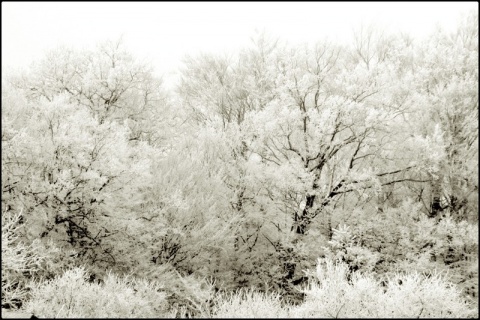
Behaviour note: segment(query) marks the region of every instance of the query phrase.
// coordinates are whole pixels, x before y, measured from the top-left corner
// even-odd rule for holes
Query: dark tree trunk
[[[306,201],[305,208],[303,209],[301,214],[296,213],[295,216],[294,223],[295,233],[303,235],[306,231],[308,226],[311,222],[311,216],[310,212],[313,207],[316,196],[314,195],[307,195],[306,197]]]
[[[430,213],[430,218],[434,218],[438,217],[443,210],[442,205],[441,207],[442,187],[442,179],[440,178],[436,178],[432,183],[432,199]]]

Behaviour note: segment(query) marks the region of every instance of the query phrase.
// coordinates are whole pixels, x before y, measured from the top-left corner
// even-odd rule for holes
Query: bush
[[[247,289],[245,290],[240,290],[234,294],[224,295],[218,299],[213,311],[213,318],[283,318],[288,317],[288,308],[282,308],[280,296],[272,294],[256,292],[251,289]]]
[[[461,297],[461,292],[454,286],[448,283],[437,274],[427,277],[416,273],[404,275],[396,275],[382,282],[377,281],[373,276],[367,273],[355,272],[350,272],[347,263],[335,263],[329,259],[318,262],[315,280],[311,281],[305,292],[307,296],[305,303],[290,310],[290,317],[368,317],[372,318],[377,317],[411,318],[426,317],[476,317],[479,312],[470,309],[468,305]]]
[[[421,210],[421,204],[409,200],[404,202],[397,208],[387,208],[383,214],[372,214],[367,211],[357,210],[349,221],[350,228],[340,228],[334,232],[334,236],[341,240],[331,241],[328,247],[336,259],[347,262],[352,268],[362,271],[372,271],[381,276],[392,275],[396,272],[409,273],[414,270],[420,273],[444,272],[449,274],[449,281],[457,285],[462,291],[463,296],[469,300],[475,308],[478,308],[478,224],[472,224],[465,221],[456,222],[448,213],[439,220],[428,218]]]
[[[31,299],[25,304],[25,310],[39,317],[56,318],[85,318],[158,317],[169,317],[166,311],[165,294],[161,291],[163,288],[158,283],[135,279],[127,276],[121,278],[111,273],[107,274],[103,284],[88,282],[89,276],[83,268],[75,268],[67,271],[61,276],[49,281],[32,284]]]
[[[38,240],[29,245],[20,241],[18,231],[20,227],[20,223],[22,218],[22,213],[2,212],[2,303],[2,307],[19,307],[28,295],[28,289],[25,284],[28,277],[40,270],[42,263],[46,258]]]
[[[67,267],[75,264],[73,257],[75,253],[73,250],[60,250],[52,240],[42,242],[39,238],[32,241],[25,240],[22,236],[22,232],[26,221],[22,211],[16,213],[12,211],[4,211],[2,214],[2,307],[16,308],[21,307],[24,301],[28,300],[29,294],[28,282],[33,278],[44,279],[50,279],[61,272]]]
[[[165,276],[162,279],[166,286],[166,291],[168,295],[167,301],[173,314],[177,317],[183,318],[198,317],[210,317],[210,305],[214,297],[214,283],[206,279],[200,279],[193,275],[187,275],[183,276],[176,272],[170,272],[165,272]]]

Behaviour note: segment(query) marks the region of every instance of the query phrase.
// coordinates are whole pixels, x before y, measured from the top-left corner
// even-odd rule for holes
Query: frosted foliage
[[[152,67],[128,53],[120,41],[108,41],[89,51],[61,47],[50,52],[28,69],[2,81],[2,223],[2,288],[2,304],[23,305],[40,317],[361,317],[477,317],[478,273],[478,16],[470,15],[452,35],[440,30],[420,42],[405,34],[392,35],[370,26],[354,31],[352,43],[341,45],[324,40],[313,44],[291,45],[260,33],[239,54],[206,54],[186,57],[179,71],[179,86],[166,92]]]
[[[171,316],[166,312],[165,295],[160,284],[127,277],[120,277],[110,273],[106,277],[103,284],[88,283],[89,274],[82,268],[76,268],[67,271],[61,276],[47,282],[33,284],[32,299],[25,307],[26,311],[46,317],[57,318],[94,318],[125,317],[129,318],[144,317],[158,317]]]
[[[135,60],[123,47],[121,41],[104,43],[98,46],[96,50],[88,51],[81,51],[65,47],[61,47],[48,53],[46,58],[32,66],[31,70],[16,81],[16,86],[23,89],[30,100],[45,98],[52,102],[56,95],[63,94],[69,102],[79,105],[101,122],[107,119],[127,123],[130,130],[129,138],[141,141],[148,141],[149,144],[158,146],[161,141],[165,139],[165,133],[171,131],[169,125],[177,121],[170,114],[165,118],[168,98],[162,88],[162,81],[154,76],[150,67]],[[158,132],[158,128],[163,128],[164,132]]]
[[[369,274],[355,273],[349,273],[347,265],[340,263],[334,263],[328,260],[324,261],[319,260],[315,280],[306,291],[307,298],[304,304],[291,310],[290,316],[297,317],[361,317],[375,318],[380,317],[392,318],[433,317],[469,317],[474,316],[473,310],[469,309],[460,297],[460,292],[439,276],[435,275],[429,278],[416,274],[409,274],[404,276],[396,275],[392,277],[385,283],[381,284]]]
[[[445,155],[443,137],[441,129],[439,125],[436,125],[432,136],[423,137],[417,136],[413,143],[417,145],[421,155],[425,158],[427,171],[434,174],[440,170],[440,162],[444,159]]]
[[[275,295],[258,293],[251,290],[242,290],[239,292],[231,295],[227,295],[220,298],[221,299],[213,309],[213,318],[284,318],[289,316],[287,308],[283,308],[280,299],[280,297]]]
[[[381,283],[371,275],[357,272],[351,273],[345,263],[335,263],[328,259],[318,261],[317,270],[307,289],[305,289],[306,299],[301,305],[287,307],[281,305],[278,296],[247,291],[241,291],[232,295],[226,295],[219,297],[213,310],[213,317],[242,317],[246,318],[257,317],[280,318],[284,317],[301,318],[347,318],[351,317],[364,318],[425,318],[438,317],[443,318],[474,317],[477,313],[466,305],[460,297],[460,292],[438,275],[434,275],[428,278],[415,273],[406,275],[394,275]]]
[[[103,255],[112,262],[115,258],[112,254],[113,242],[107,238],[117,233],[134,214],[128,209],[138,204],[141,200],[140,185],[146,187],[150,178],[150,147],[141,143],[133,146],[128,142],[129,128],[119,123],[108,121],[101,123],[87,109],[70,102],[67,95],[59,94],[51,102],[42,96],[36,101],[24,102],[33,113],[16,113],[17,117],[23,120],[25,127],[12,136],[2,147],[5,162],[2,161],[2,168],[8,175],[8,179],[2,179],[2,184],[13,186],[15,193],[5,198],[8,207],[17,210],[24,209],[24,229],[20,232],[29,239],[39,239],[43,244],[53,239],[63,251],[65,265],[69,264],[72,257],[88,260]],[[76,255],[71,255],[70,249],[78,250]],[[116,246],[120,252],[125,249]],[[15,197],[22,200],[15,202]]]
[[[352,234],[349,226],[345,225],[341,225],[338,229],[333,228],[333,231],[332,240],[328,243],[334,248],[344,247],[352,244],[355,237]]]
[[[21,212],[13,215],[6,212],[2,212],[2,304],[12,303],[16,301],[25,299],[28,295],[28,291],[22,278],[22,273],[33,274],[41,268],[42,263],[47,257],[42,255],[38,241],[33,242],[32,244],[28,245],[19,240],[18,230],[19,228],[17,224],[21,216]]]
[[[126,139],[129,130],[123,126],[113,123],[98,124],[85,109],[79,108],[67,102],[63,96],[51,102],[44,101],[38,108],[38,117],[30,118],[28,128],[24,134],[13,138],[18,153],[31,147],[32,141],[28,139],[24,139],[26,134],[32,137],[39,136],[43,139],[33,144],[34,149],[27,154],[34,155],[37,160],[50,161],[54,158],[45,158],[57,154],[56,161],[60,161],[65,170],[60,179],[72,176],[68,172],[77,166],[88,167],[96,167],[102,171],[103,175],[116,176],[125,171],[126,167],[132,167],[129,158],[131,149],[128,145]],[[87,171],[81,174],[88,176],[93,180],[100,178],[98,172]],[[101,163],[101,159],[110,159]]]

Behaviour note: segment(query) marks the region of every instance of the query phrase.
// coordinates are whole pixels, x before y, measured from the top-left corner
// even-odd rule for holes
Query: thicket
[[[350,47],[322,40],[312,46],[292,46],[261,34],[235,57],[208,55],[186,57],[177,89],[168,93],[150,67],[131,56],[119,42],[106,42],[91,52],[64,48],[55,49],[25,72],[2,77],[2,308],[18,308],[42,317],[478,317],[478,15],[467,15],[452,35],[440,30],[420,43],[406,35],[387,35],[374,28],[357,29]]]

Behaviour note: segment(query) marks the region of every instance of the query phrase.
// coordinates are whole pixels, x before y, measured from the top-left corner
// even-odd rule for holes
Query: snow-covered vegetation
[[[358,29],[349,47],[323,40],[314,45],[294,46],[258,33],[250,45],[231,57],[205,54],[185,58],[177,90],[166,90],[149,65],[140,62],[118,42],[105,42],[92,51],[62,47],[47,54],[24,72],[4,77],[2,87],[2,305],[41,317],[63,318],[138,317],[316,317],[419,318],[478,317],[478,14],[469,14],[452,34],[439,30],[422,43],[404,34],[385,34],[374,28]]]

